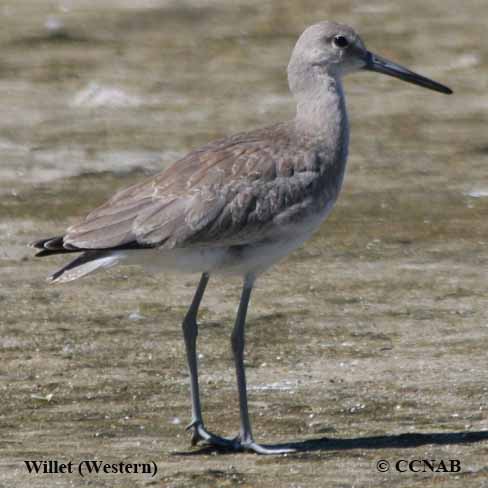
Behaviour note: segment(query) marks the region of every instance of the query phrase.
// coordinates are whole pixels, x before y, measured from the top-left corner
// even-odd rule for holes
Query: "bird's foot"
[[[296,449],[286,447],[282,445],[267,445],[267,446],[256,443],[253,439],[242,442],[239,437],[235,439],[236,445],[239,447],[235,450],[253,452],[257,454],[266,455],[277,455],[291,453],[296,452]]]
[[[191,445],[195,446],[201,441],[205,444],[227,451],[242,452],[252,452],[263,455],[278,455],[296,452],[296,449],[278,445],[262,445],[257,443],[251,439],[241,440],[240,436],[233,438],[224,438],[207,431],[201,421],[194,421],[186,427],[186,430],[192,430]]]
[[[197,445],[201,441],[208,445],[211,445],[219,448],[223,448],[229,450],[235,450],[235,439],[230,439],[221,437],[214,434],[206,430],[202,422],[197,420],[190,423],[186,428],[187,431],[192,429],[191,444],[193,446]]]
[[[282,445],[260,445],[251,439],[241,440],[240,436],[233,438],[224,438],[207,431],[201,421],[194,421],[186,427],[186,430],[192,430],[191,445],[195,446],[201,441],[206,445],[212,446],[226,451],[243,452],[252,452],[263,455],[278,455],[296,452],[296,450]]]

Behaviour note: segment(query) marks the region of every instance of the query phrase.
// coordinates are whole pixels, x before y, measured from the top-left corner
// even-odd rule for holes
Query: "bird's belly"
[[[223,247],[193,247],[167,250],[155,249],[151,249],[123,251],[122,262],[127,265],[134,265],[141,266],[147,271],[155,273],[167,271],[171,271],[185,273],[198,273],[215,270],[225,258],[227,254],[227,248]]]
[[[254,243],[232,246],[223,246],[178,248],[169,250],[161,249],[154,249],[119,251],[123,264],[143,266],[147,271],[156,272],[172,271],[186,273],[200,273],[204,272],[243,275],[251,272],[259,274],[302,245],[320,225],[330,211],[334,202],[298,222],[288,223],[274,228],[272,233],[266,235],[263,240]]]
[[[331,200],[327,205],[297,222],[290,222],[275,229],[273,234],[262,241],[256,243],[229,249],[223,261],[219,263],[218,271],[234,274],[244,274],[251,272],[258,274],[264,271],[277,262],[302,245],[320,226],[330,212],[336,200]]]
[[[206,248],[187,248],[168,250],[161,250],[153,249],[143,250],[119,251],[120,259],[120,264],[142,266],[146,271],[157,273],[167,271],[183,273],[200,273],[204,272],[237,275],[244,275],[251,272],[259,274],[284,257],[303,243],[305,239],[296,239],[280,240],[262,242],[250,245]]]
[[[257,273],[263,271],[277,262],[298,248],[306,241],[307,241],[325,219],[333,206],[333,201],[329,206],[316,213],[309,216],[299,222],[290,223],[277,230],[276,234],[268,239],[253,245],[246,246],[238,256],[235,265]]]
[[[225,258],[214,271],[220,272],[226,274],[233,274],[244,275],[248,273],[260,274],[299,247],[306,241],[309,235],[294,235],[284,239],[271,240],[243,246],[234,247],[229,249]]]

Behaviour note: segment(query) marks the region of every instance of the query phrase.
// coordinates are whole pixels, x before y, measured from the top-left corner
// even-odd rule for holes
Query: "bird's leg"
[[[255,279],[255,275],[247,274],[245,279],[235,324],[231,338],[231,344],[234,357],[239,398],[240,416],[240,433],[236,441],[235,449],[250,450],[260,454],[281,454],[295,451],[295,450],[281,447],[265,446],[257,444],[253,439],[249,415],[246,385],[245,371],[243,359],[245,342],[245,322],[252,289]]]
[[[240,430],[239,439],[242,446],[253,442],[252,433],[248,409],[245,370],[243,360],[245,341],[245,322],[254,280],[253,275],[247,275],[245,279],[238,310],[235,324],[231,338],[231,345],[235,364],[238,390],[240,413]]]
[[[246,275],[235,324],[231,338],[232,349],[234,357],[239,395],[240,417],[240,435],[235,439],[223,438],[210,432],[205,429],[203,420],[199,393],[198,374],[196,351],[196,343],[198,332],[197,316],[199,307],[209,279],[208,273],[203,273],[191,304],[182,324],[190,378],[190,385],[192,409],[192,422],[187,426],[187,430],[192,429],[191,444],[196,445],[200,440],[214,446],[238,451],[243,450],[250,450],[260,454],[280,454],[290,452],[294,450],[278,447],[257,445],[253,440],[248,408],[245,373],[243,359],[245,341],[244,338],[245,322],[252,289],[255,279],[254,275]]]
[[[199,307],[209,279],[208,273],[203,273],[191,304],[185,317],[182,324],[188,367],[190,375],[190,386],[192,410],[192,422],[187,426],[187,430],[192,429],[192,436],[191,441],[192,445],[196,445],[200,440],[222,447],[228,447],[233,445],[232,441],[217,436],[207,431],[204,426],[201,407],[199,391],[198,374],[196,351],[196,341],[198,333],[197,315]]]

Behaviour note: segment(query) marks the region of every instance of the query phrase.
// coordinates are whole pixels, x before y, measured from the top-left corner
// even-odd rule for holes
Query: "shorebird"
[[[188,429],[192,431],[192,446],[202,441],[217,447],[239,451],[246,450],[262,454],[284,453],[294,449],[276,445],[261,445],[254,441],[248,409],[244,363],[244,335],[246,315],[254,282],[260,274],[300,245],[319,227],[331,210],[339,194],[345,171],[349,138],[349,129],[342,80],[345,75],[360,70],[375,71],[446,94],[453,93],[449,88],[368,51],[360,37],[348,26],[326,21],[308,27],[299,38],[293,50],[287,71],[290,89],[296,100],[296,115],[292,120],[217,140],[191,152],[157,175],[119,192],[77,224],[69,227],[63,235],[37,241],[32,245],[40,250],[35,256],[46,256],[61,253],[82,253],[50,276],[50,281],[61,283],[77,279],[96,270],[123,263],[147,265],[167,270],[202,273],[191,304],[182,323],[190,380],[192,419]],[[200,402],[196,350],[198,310],[211,273],[236,274],[243,277],[243,287],[231,340],[236,372],[240,413],[240,431],[236,438],[225,438],[209,432],[204,424]]]

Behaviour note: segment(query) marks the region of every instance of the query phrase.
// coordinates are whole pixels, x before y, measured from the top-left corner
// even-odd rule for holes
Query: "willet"
[[[446,94],[453,93],[448,88],[368,51],[360,38],[350,27],[331,22],[321,22],[306,29],[297,41],[288,66],[288,82],[298,106],[293,120],[250,132],[242,133],[213,142],[193,151],[160,174],[119,192],[79,223],[67,229],[65,235],[37,241],[33,245],[40,250],[37,257],[61,253],[83,253],[49,277],[54,282],[67,282],[81,277],[93,271],[122,263],[147,265],[164,269],[202,273],[195,295],[182,324],[190,378],[192,420],[188,428],[192,430],[192,445],[201,441],[228,449],[254,451],[261,454],[282,453],[291,450],[275,445],[259,445],[254,441],[248,410],[245,373],[243,360],[245,320],[252,289],[258,275],[299,246],[320,226],[336,201],[342,184],[348,151],[349,131],[342,81],[343,75],[363,69],[386,74]],[[240,411],[240,433],[234,440],[217,436],[205,428],[201,410],[196,357],[197,313],[211,273],[237,274],[243,277],[243,288],[231,340],[236,372]]]

